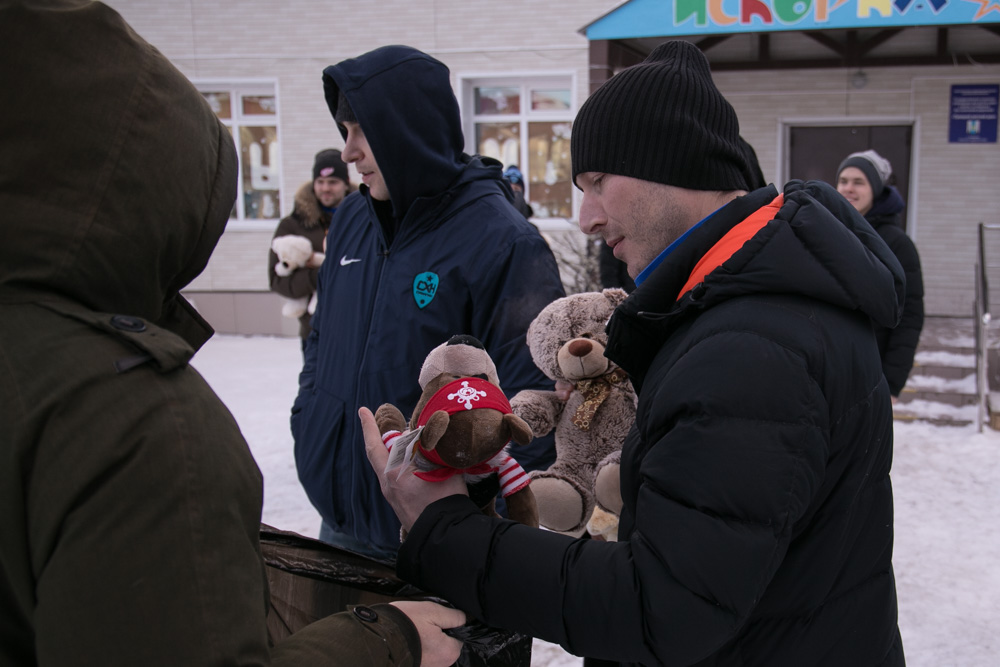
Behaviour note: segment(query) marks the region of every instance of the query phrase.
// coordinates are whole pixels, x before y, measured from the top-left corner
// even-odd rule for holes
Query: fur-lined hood
[[[328,213],[324,212],[313,190],[313,182],[309,181],[300,186],[295,195],[292,215],[307,229],[311,229],[328,225],[331,217]]]

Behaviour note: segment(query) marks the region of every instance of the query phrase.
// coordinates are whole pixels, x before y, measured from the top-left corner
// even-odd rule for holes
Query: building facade
[[[552,240],[578,250],[588,245],[574,224],[580,197],[570,182],[569,141],[574,115],[591,90],[620,68],[638,61],[664,38],[693,40],[710,57],[717,85],[738,111],[743,135],[755,148],[766,178],[778,184],[794,177],[832,181],[837,163],[850,151],[872,147],[890,156],[907,203],[906,225],[922,256],[928,314],[972,316],[977,224],[998,221],[1000,154],[996,141],[996,107],[990,92],[1000,84],[1000,3],[995,0],[950,0],[974,10],[970,18],[942,28],[931,24],[947,13],[949,0],[911,7],[906,0],[768,0],[510,0],[503,4],[481,0],[186,0],[107,0],[142,36],[162,51],[203,93],[232,131],[241,157],[240,191],[230,224],[205,272],[184,292],[220,332],[296,335],[297,322],[280,317],[280,300],[268,292],[267,251],[277,220],[291,211],[295,190],[310,178],[313,154],[344,145],[324,102],[321,77],[324,67],[385,44],[408,44],[448,64],[465,125],[466,151],[486,154],[522,168],[538,225]],[[969,94],[986,94],[985,108],[959,141],[951,131]],[[814,22],[821,9],[830,17],[851,15],[855,23],[840,28]],[[917,14],[932,6],[942,9],[927,21]],[[878,24],[887,12],[905,24]]]

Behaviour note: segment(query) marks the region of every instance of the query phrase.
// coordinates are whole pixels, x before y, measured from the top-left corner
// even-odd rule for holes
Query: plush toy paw
[[[619,521],[618,515],[603,510],[599,507],[595,507],[593,514],[587,524],[587,532],[595,539],[605,541],[617,541],[617,536]]]
[[[539,524],[555,532],[568,533],[579,533],[584,526],[594,505],[586,501],[591,494],[568,478],[548,474],[543,471],[536,471],[531,474],[531,484],[538,509],[538,518]]]
[[[386,403],[379,406],[375,412],[374,417],[380,434],[384,434],[390,431],[404,431],[407,427],[406,419],[398,408],[391,404]]]
[[[620,476],[620,462],[621,454],[620,450],[610,453],[598,466],[594,486],[595,501],[600,508],[616,515],[620,515],[623,503],[621,495]]]
[[[293,299],[283,298],[282,313],[283,316],[293,319],[297,319],[303,316],[307,311],[308,298]]]

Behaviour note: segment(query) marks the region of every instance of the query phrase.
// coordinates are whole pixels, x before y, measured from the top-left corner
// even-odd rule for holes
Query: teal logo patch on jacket
[[[417,305],[422,309],[430,303],[436,294],[439,282],[439,278],[437,274],[432,272],[424,272],[419,274],[414,278],[413,287],[413,295]]]

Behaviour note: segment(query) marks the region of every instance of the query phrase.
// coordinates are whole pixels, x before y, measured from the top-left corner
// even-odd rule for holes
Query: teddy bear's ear
[[[391,430],[402,431],[406,429],[406,421],[400,410],[392,404],[386,403],[379,406],[374,415],[379,431],[383,434]]]
[[[518,445],[525,445],[531,442],[533,435],[531,428],[522,418],[512,413],[504,415],[503,422],[509,432],[509,439]]]
[[[450,422],[450,415],[442,409],[434,412],[425,424],[421,433],[420,439],[421,445],[424,449],[429,451],[435,449],[438,443],[446,431]]]
[[[612,308],[615,308],[623,302],[628,296],[627,292],[620,288],[609,288],[602,291],[603,294],[611,304]]]

